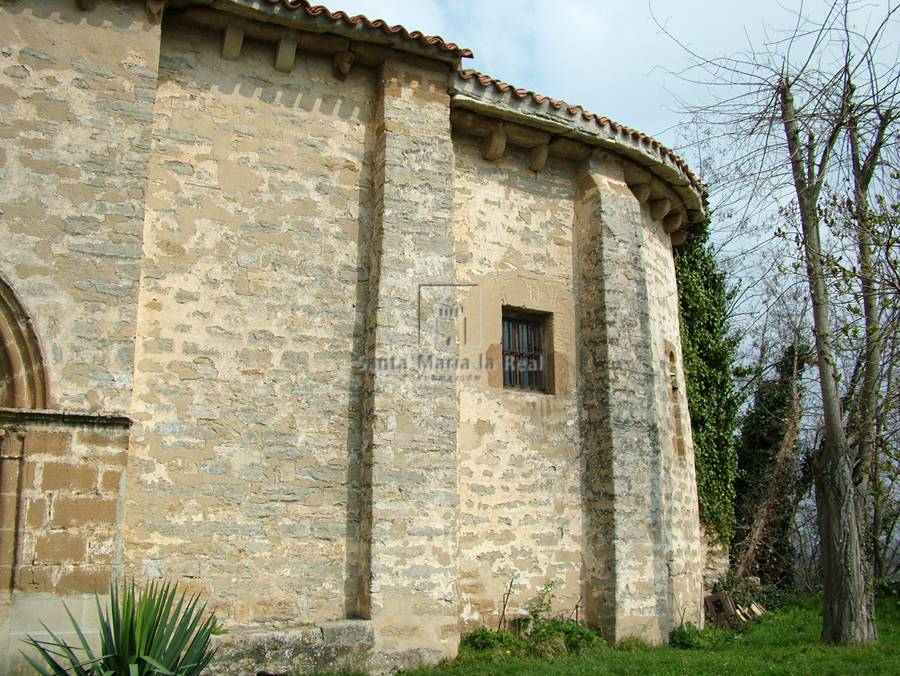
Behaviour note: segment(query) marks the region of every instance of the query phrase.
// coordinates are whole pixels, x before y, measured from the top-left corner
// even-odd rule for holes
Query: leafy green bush
[[[497,632],[492,631],[484,627],[478,627],[464,636],[461,642],[463,646],[467,646],[477,651],[485,651],[495,649],[500,647],[500,640]]]
[[[535,657],[550,658],[571,654],[580,654],[604,646],[606,642],[597,632],[580,623],[551,616],[554,583],[548,582],[527,605],[528,615],[515,621],[516,634],[506,631],[492,631],[483,627],[476,628],[463,638],[462,645],[472,651],[480,653],[493,653],[496,657],[529,655]]]
[[[508,654],[522,654],[524,650],[524,641],[509,631],[501,630],[493,631],[485,627],[478,627],[463,637],[461,646],[476,652],[487,652],[491,651],[504,652]]]
[[[687,622],[677,627],[670,632],[669,639],[670,646],[681,648],[694,648],[701,647],[702,643],[702,636],[700,631],[692,622]]]
[[[204,619],[205,605],[199,605],[199,594],[186,599],[183,592],[176,601],[177,585],[153,582],[138,592],[133,581],[122,583],[122,589],[114,582],[110,587],[110,602],[105,612],[96,598],[100,624],[101,654],[95,654],[71,612],[65,608],[81,645],[70,645],[42,624],[51,640],[39,640],[29,635],[24,641],[36,650],[40,660],[24,655],[26,659],[36,671],[44,676],[149,676],[154,673],[169,676],[199,676],[216,653],[209,645],[211,635],[223,633],[213,612]]]
[[[584,625],[577,622],[558,619],[549,619],[538,624],[527,637],[528,652],[533,655],[540,656],[553,656],[563,654],[580,654],[604,646],[606,642],[598,633]]]

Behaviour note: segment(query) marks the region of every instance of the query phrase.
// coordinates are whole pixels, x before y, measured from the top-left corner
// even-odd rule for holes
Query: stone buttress
[[[14,673],[22,633],[69,629],[61,600],[94,632],[93,599],[114,577],[169,578],[204,596],[229,629],[211,673],[228,674],[357,668],[385,671],[453,657],[466,630],[520,616],[543,585],[554,584],[554,612],[572,613],[615,641],[635,637],[659,644],[680,620],[702,623],[699,523],[672,251],[704,213],[703,187],[678,157],[654,140],[602,117],[458,67],[472,53],[444,40],[289,0],[14,0],[0,3],[0,652],[0,671]],[[502,326],[510,315],[544,331],[545,387],[529,389],[504,385]]]

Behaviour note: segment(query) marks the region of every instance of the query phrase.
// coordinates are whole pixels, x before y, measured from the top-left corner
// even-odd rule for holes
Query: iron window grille
[[[503,379],[504,387],[549,392],[547,348],[548,320],[549,315],[530,312],[509,308],[503,308],[502,324]]]

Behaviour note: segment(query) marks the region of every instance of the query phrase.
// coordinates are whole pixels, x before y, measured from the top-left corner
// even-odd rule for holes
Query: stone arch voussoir
[[[0,274],[0,406],[27,409],[45,409],[49,407],[50,393],[43,352],[32,322],[24,306],[10,284]]]

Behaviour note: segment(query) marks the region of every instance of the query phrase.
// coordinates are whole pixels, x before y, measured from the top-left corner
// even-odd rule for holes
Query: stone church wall
[[[148,25],[140,3],[103,3],[96,13],[84,14],[69,2],[36,0],[7,6],[0,24],[0,253],[0,272],[13,287],[32,316],[42,343],[54,407],[93,412],[126,411],[130,409],[147,161],[149,157],[160,27]]]
[[[702,610],[697,601],[701,598],[702,580],[700,573],[700,544],[697,538],[699,516],[690,425],[687,421],[688,407],[681,352],[678,297],[674,265],[669,238],[659,220],[653,218],[647,206],[642,209],[643,219],[643,234],[642,259],[647,281],[652,338],[652,357],[656,372],[655,387],[661,461],[660,508],[660,526],[665,539],[660,542],[660,556],[666,568],[666,600],[672,611],[672,622],[689,621],[700,627],[703,621]],[[664,626],[661,633],[666,637],[672,626]]]
[[[95,13],[87,16],[72,3],[32,0],[1,8],[0,23],[0,284],[12,289],[20,321],[27,321],[38,339],[26,346],[48,387],[25,405],[53,411],[0,414],[2,506],[0,510],[0,568],[4,583],[0,595],[0,673],[10,673],[26,632],[39,632],[44,621],[74,641],[62,604],[63,600],[89,633],[96,625],[93,591],[103,592],[122,562],[122,500],[131,398],[142,232],[160,30],[147,22],[141,3],[102,3]]]
[[[274,71],[270,45],[246,40],[238,62],[220,58],[220,35],[175,23],[163,35],[154,123],[135,367],[134,434],[127,491],[125,564],[137,575],[186,577],[194,588],[214,595],[218,612],[232,625],[273,627],[344,618],[349,458],[358,442],[359,401],[352,351],[362,337],[361,289],[366,282],[366,234],[371,225],[371,168],[374,77],[372,70],[357,67],[343,83],[333,76],[329,58],[299,52],[291,75]]]
[[[574,185],[574,164],[552,157],[539,175],[528,168],[528,153],[513,147],[497,162],[483,160],[479,146],[469,136],[455,138],[454,229],[458,282],[475,285],[468,290],[466,303],[467,337],[462,354],[474,364],[481,358],[499,359],[502,309],[505,305],[553,314],[550,324],[554,377],[550,394],[504,389],[497,370],[475,372],[476,379],[459,381],[460,547],[460,581],[461,613],[464,624],[485,623],[496,627],[504,593],[513,578],[513,593],[508,600],[507,619],[517,617],[545,583],[554,583],[554,609],[573,613],[580,598],[582,530],[581,475],[575,361],[575,309],[572,244]]]
[[[233,633],[223,640],[217,673],[360,665],[386,670],[455,655],[462,630],[498,622],[502,595],[513,581],[506,617],[515,619],[545,583],[554,583],[554,608],[602,628],[609,638],[661,641],[678,618],[700,622],[700,561],[693,454],[684,388],[669,227],[652,216],[668,187],[585,135],[583,116],[562,136],[547,111],[536,132],[521,101],[502,103],[510,141],[492,116],[499,104],[472,88],[458,103],[459,87],[477,87],[427,48],[388,49],[365,33],[336,36],[249,20],[263,5],[249,0],[170,12],[161,29],[148,21],[143,2],[101,2],[89,13],[51,0],[22,0],[0,9],[0,329],[15,318],[50,388],[24,407],[0,409],[2,487],[0,631],[6,654],[41,618],[62,627],[61,598],[92,628],[89,591],[103,591],[112,576],[167,577],[203,594]],[[503,387],[501,330],[504,307],[544,313],[549,391],[545,393]],[[8,402],[9,361],[4,355],[2,402]],[[668,224],[687,212],[676,195]],[[342,74],[335,55],[358,60]]]

